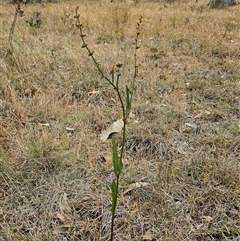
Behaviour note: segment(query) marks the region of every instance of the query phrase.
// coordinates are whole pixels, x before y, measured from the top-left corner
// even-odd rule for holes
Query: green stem
[[[113,241],[114,239],[114,224],[116,209],[116,207],[118,195],[119,179],[119,175],[117,175],[116,178],[116,191],[117,189],[115,196],[112,198],[115,199],[115,204],[112,208],[112,212],[111,225],[111,232],[110,241]]]

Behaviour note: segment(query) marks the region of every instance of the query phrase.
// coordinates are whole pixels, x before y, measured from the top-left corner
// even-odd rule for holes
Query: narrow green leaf
[[[111,212],[113,213],[115,211],[117,198],[117,185],[115,180],[113,180],[111,184],[112,197],[112,201]]]
[[[116,176],[119,175],[119,168],[118,164],[119,166],[118,161],[119,163],[118,156],[117,145],[114,138],[112,138],[112,159],[114,172]]]
[[[119,173],[117,174],[121,174],[123,167],[123,162],[120,160],[119,159],[118,166],[118,171]]]

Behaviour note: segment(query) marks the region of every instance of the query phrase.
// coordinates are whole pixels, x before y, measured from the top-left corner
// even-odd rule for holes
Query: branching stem
[[[111,186],[112,192],[112,206],[111,210],[112,212],[110,241],[114,241],[114,225],[116,210],[118,195],[119,183],[120,175],[122,171],[123,163],[123,157],[125,148],[126,140],[126,130],[127,120],[131,109],[132,103],[132,98],[135,88],[135,84],[138,71],[137,60],[137,50],[139,49],[138,40],[140,33],[139,28],[142,21],[142,15],[140,18],[136,28],[137,31],[135,39],[134,63],[134,72],[133,79],[131,84],[130,89],[126,85],[126,94],[125,98],[126,106],[124,102],[124,96],[121,91],[119,87],[119,81],[120,75],[117,71],[117,78],[115,82],[114,76],[115,78],[114,67],[112,70],[112,79],[111,79],[105,75],[99,64],[95,58],[93,53],[88,46],[85,40],[85,35],[83,31],[82,25],[80,21],[80,15],[78,12],[78,6],[76,9],[76,13],[75,17],[77,21],[77,25],[76,25],[79,29],[82,42],[82,47],[87,49],[88,55],[92,60],[97,69],[101,76],[103,78],[112,86],[116,93],[121,106],[122,113],[123,119],[123,126],[121,146],[120,152],[119,153],[114,139],[113,142],[113,164],[115,176],[116,181],[114,179]]]

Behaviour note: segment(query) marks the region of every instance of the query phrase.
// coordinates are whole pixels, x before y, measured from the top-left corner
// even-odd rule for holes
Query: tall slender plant
[[[75,17],[77,21],[76,25],[80,32],[80,36],[82,41],[82,48],[86,49],[89,57],[91,58],[102,78],[106,80],[113,88],[117,95],[121,106],[123,123],[123,129],[122,133],[121,146],[119,151],[114,137],[112,139],[112,160],[113,170],[115,177],[111,183],[112,201],[111,210],[112,214],[111,223],[111,230],[110,241],[114,241],[114,224],[116,213],[116,209],[117,205],[120,175],[123,169],[123,158],[126,140],[126,129],[127,121],[132,105],[133,96],[135,89],[135,85],[138,72],[137,57],[137,51],[139,47],[140,24],[142,23],[142,16],[140,16],[139,20],[136,27],[135,47],[134,56],[134,71],[133,78],[130,84],[130,88],[127,84],[125,87],[125,93],[121,90],[119,86],[119,82],[121,75],[118,68],[121,68],[121,65],[116,64],[117,70],[115,70],[113,66],[111,77],[108,77],[103,71],[99,63],[96,59],[93,53],[87,44],[85,39],[86,35],[83,32],[83,26],[80,20],[79,8],[77,7],[75,11],[76,13]]]

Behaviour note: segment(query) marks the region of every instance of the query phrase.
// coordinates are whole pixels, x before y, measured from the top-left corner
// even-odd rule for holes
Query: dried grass
[[[103,81],[81,47],[80,39],[73,18],[74,8],[79,4],[89,46],[93,46],[98,60],[108,73],[115,63],[123,63],[123,83],[130,80],[134,70],[133,60],[135,24],[141,12],[143,16],[142,43],[138,58],[140,65],[134,104],[128,127],[124,173],[122,177],[116,223],[116,240],[239,240],[240,234],[240,145],[239,100],[240,93],[239,78],[240,74],[239,55],[239,7],[210,10],[204,1],[179,3],[141,2],[136,4],[122,2],[88,1],[71,3],[67,1],[56,4],[28,5],[23,7],[27,17],[37,10],[41,13],[42,25],[38,30],[29,26],[22,17],[18,19],[13,38],[13,53],[7,44],[14,8],[4,3],[0,5],[1,18],[0,41],[0,201],[0,240],[108,240],[110,231],[110,212],[111,198],[109,186],[112,178],[111,165],[111,143],[99,141],[100,131],[121,116],[115,95]],[[148,186],[135,188],[125,192],[132,184],[143,181]]]

